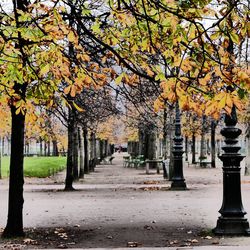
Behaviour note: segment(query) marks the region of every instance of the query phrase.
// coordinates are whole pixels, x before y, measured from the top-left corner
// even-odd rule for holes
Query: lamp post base
[[[246,218],[228,217],[226,217],[220,216],[217,221],[217,225],[216,228],[213,229],[213,233],[216,235],[241,235],[250,236],[249,222],[248,221]]]
[[[169,189],[174,190],[187,190],[187,188],[186,184],[184,180],[180,181],[173,181],[171,185],[171,188]]]

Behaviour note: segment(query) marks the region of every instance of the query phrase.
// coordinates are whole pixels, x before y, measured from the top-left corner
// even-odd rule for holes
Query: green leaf
[[[100,32],[100,24],[99,23],[95,23],[91,28],[93,32],[98,33]]]
[[[48,73],[50,69],[50,67],[48,63],[47,65],[46,65],[42,68],[40,72],[42,76],[43,75],[44,75]]]
[[[210,36],[211,40],[215,40],[219,38],[220,33],[218,32],[216,32]]]
[[[230,36],[233,42],[237,44],[241,43],[240,42],[239,37],[236,33],[232,32],[231,34],[230,32]]]
[[[124,75],[124,73],[120,74],[115,80],[115,82],[117,85],[120,84]]]

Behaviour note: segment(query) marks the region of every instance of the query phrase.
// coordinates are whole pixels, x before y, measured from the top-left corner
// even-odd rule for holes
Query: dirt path
[[[25,243],[28,244],[38,243],[40,245],[28,245],[29,248],[36,247],[41,248],[46,247],[67,248],[86,247],[126,247],[129,241],[140,246],[178,246],[219,244],[244,245],[250,245],[250,238],[227,238],[205,237],[210,235],[210,230],[215,226],[222,200],[222,186],[221,182],[222,176],[221,169],[200,169],[186,166],[184,170],[189,191],[168,191],[170,183],[162,179],[162,175],[156,174],[154,169],[150,175],[146,175],[144,170],[126,168],[122,167],[122,154],[116,154],[112,165],[98,165],[95,171],[74,185],[77,191],[71,192],[63,192],[65,173],[61,173],[51,178],[43,179],[26,179],[24,213],[24,224],[28,236],[36,241]],[[4,227],[6,222],[7,208],[7,181],[3,179],[0,183],[0,197],[1,201],[0,208],[0,228]],[[246,211],[250,212],[250,202],[248,198],[250,190],[250,177],[243,177],[242,191],[243,195],[243,203]],[[25,244],[20,239],[18,243]]]

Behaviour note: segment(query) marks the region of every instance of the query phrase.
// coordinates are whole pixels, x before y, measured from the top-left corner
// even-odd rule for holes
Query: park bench
[[[191,164],[192,167],[192,165],[196,168],[202,167],[200,168],[206,168],[207,166],[211,167],[212,163],[211,161],[203,160],[201,161],[197,161],[193,163],[189,163],[189,162],[187,163],[188,165],[189,168]]]
[[[123,167],[126,167],[124,168],[128,167],[129,162],[130,158],[130,156],[123,156]]]
[[[138,155],[134,160],[134,162],[133,163],[135,168],[142,167],[145,165],[144,155]]]
[[[135,157],[130,157],[128,161],[127,162],[127,167],[132,167],[136,168],[144,166],[145,162],[144,160],[144,156],[143,155],[139,155]]]
[[[146,166],[146,174],[149,174],[149,169],[152,168],[156,168],[157,172],[158,175],[160,172],[160,164],[162,168],[163,162],[163,160],[161,159],[156,159],[148,160],[148,158],[145,162]]]
[[[212,161],[202,160],[198,163],[201,168],[206,168],[208,166],[212,167],[211,166],[212,162],[210,162]]]
[[[111,164],[112,166],[112,162],[115,157],[113,156],[108,156],[110,157],[105,157],[102,161],[103,164]]]

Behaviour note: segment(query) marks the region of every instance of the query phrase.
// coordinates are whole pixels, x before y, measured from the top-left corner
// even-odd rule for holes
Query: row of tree
[[[84,0],[39,1],[21,0],[12,0],[12,6],[1,3],[0,30],[0,85],[1,103],[9,104],[11,116],[11,148],[8,223],[2,236],[23,236],[22,210],[23,206],[23,168],[25,121],[29,116],[34,121],[41,115],[40,109],[44,109],[47,116],[55,115],[67,128],[68,132],[66,189],[72,189],[74,164],[76,153],[75,145],[79,126],[84,130],[83,135],[88,131],[95,135],[96,124],[103,122],[111,115],[121,110],[130,123],[136,123],[130,117],[139,114],[144,121],[157,127],[155,115],[158,111],[163,113],[162,119],[158,119],[163,125],[163,137],[167,135],[167,116],[171,117],[169,110],[175,101],[179,101],[182,110],[190,110],[200,116],[203,114],[218,119],[222,110],[229,114],[233,106],[242,109],[250,87],[249,77],[248,52],[249,27],[248,16],[249,7],[246,1],[211,1],[207,0],[191,1],[143,1],[122,0],[106,2],[102,1],[88,2]],[[117,96],[125,96],[124,105],[116,104]],[[154,108],[154,112],[142,112],[142,105],[148,109]],[[136,127],[141,128],[140,121]],[[47,122],[46,128],[52,126]],[[54,138],[52,133],[49,137]]]

